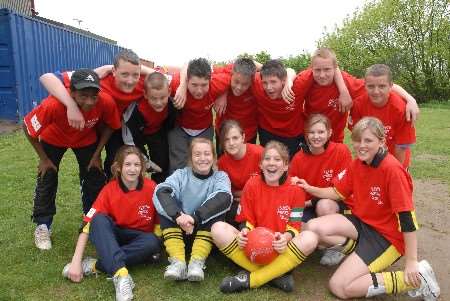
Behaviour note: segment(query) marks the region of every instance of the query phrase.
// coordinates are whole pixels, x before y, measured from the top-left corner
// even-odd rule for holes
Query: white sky
[[[325,28],[332,30],[336,24],[341,25],[344,18],[354,12],[357,7],[362,7],[365,0],[315,0],[227,0],[223,1],[207,0],[160,0],[156,1],[142,0],[81,0],[73,1],[35,0],[35,7],[40,16],[82,28],[117,41],[122,46],[133,49],[140,57],[153,61],[159,65],[180,65],[195,57],[204,57],[216,61],[232,60],[239,54],[245,52],[254,54],[265,49],[274,58],[281,56],[297,55],[303,50],[313,51]],[[81,26],[72,19],[82,19]]]

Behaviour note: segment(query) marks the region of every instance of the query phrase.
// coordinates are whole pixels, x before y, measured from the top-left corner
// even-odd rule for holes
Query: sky
[[[40,16],[81,28],[117,41],[119,45],[134,50],[140,57],[154,62],[158,65],[181,65],[194,58],[205,57],[212,61],[230,61],[243,52],[254,54],[263,50],[269,53],[273,58],[294,56],[305,50],[310,52],[315,49],[317,40],[321,38],[324,31],[331,31],[358,8],[364,5],[365,0],[322,0],[318,1],[298,0],[230,0],[223,1],[205,0],[161,0],[157,1],[141,0],[110,1],[104,0],[80,0],[74,1],[34,0],[36,9]]]

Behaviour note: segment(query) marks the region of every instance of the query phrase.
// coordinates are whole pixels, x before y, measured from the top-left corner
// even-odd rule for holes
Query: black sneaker
[[[239,292],[250,288],[250,275],[246,270],[245,272],[241,272],[234,276],[229,276],[224,278],[221,283],[220,288],[221,292],[226,293],[230,293]]]
[[[279,289],[283,291],[288,293],[293,291],[295,283],[294,284],[294,279],[291,273],[288,273],[281,276],[270,281],[269,284],[271,286]]]

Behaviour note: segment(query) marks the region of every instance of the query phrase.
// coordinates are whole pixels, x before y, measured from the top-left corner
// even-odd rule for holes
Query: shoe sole
[[[188,275],[187,278],[188,281],[195,282],[199,282],[204,280],[204,276],[196,275]]]
[[[187,278],[187,276],[179,276],[168,274],[169,275],[164,274],[164,279],[174,281],[179,281],[186,280]]]
[[[430,264],[425,260],[423,260],[419,263],[423,266],[425,274],[431,277],[431,281],[427,281],[427,279],[421,274],[422,279],[426,282],[429,287],[432,294],[432,296],[424,296],[424,301],[433,301],[437,300],[440,294],[440,288],[433,270]]]

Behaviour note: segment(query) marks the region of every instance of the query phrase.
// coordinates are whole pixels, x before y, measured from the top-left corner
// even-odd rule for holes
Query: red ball
[[[277,257],[278,253],[274,250],[272,245],[275,235],[273,231],[267,228],[263,227],[257,227],[249,232],[247,236],[248,240],[244,250],[247,257],[254,263],[258,264],[265,265],[273,261]]]

